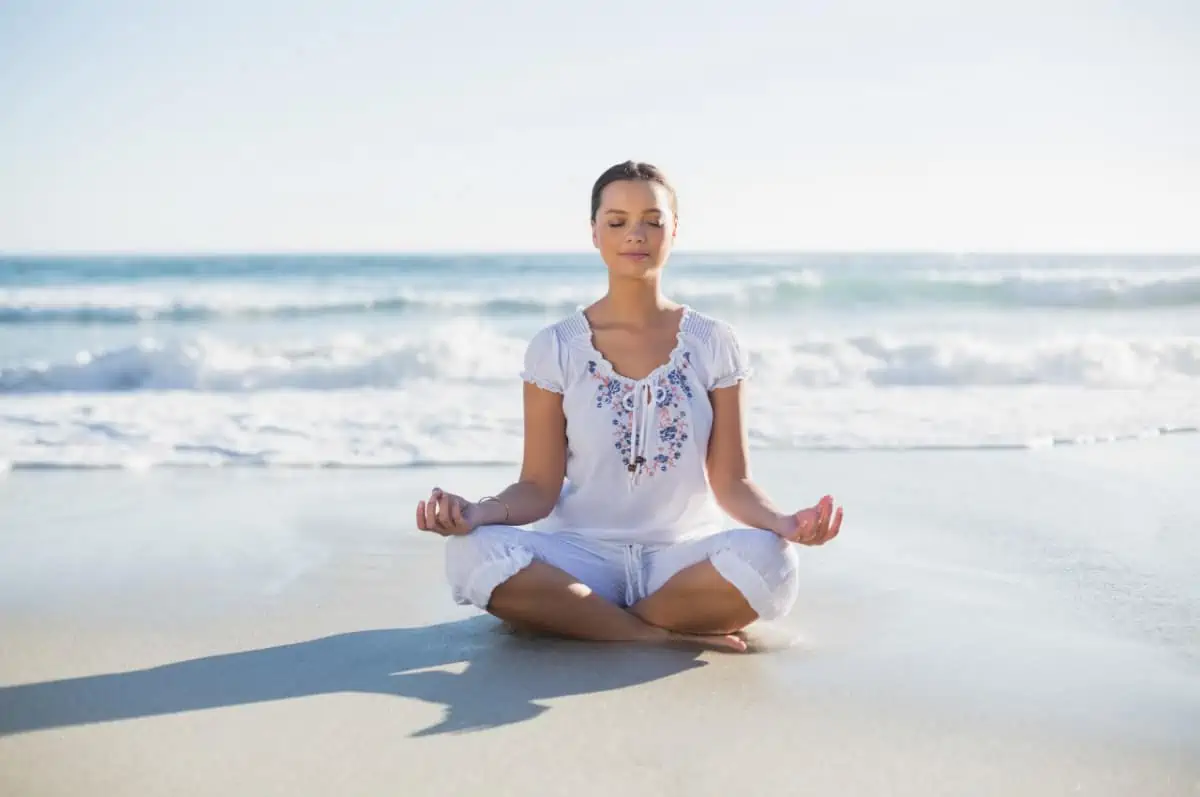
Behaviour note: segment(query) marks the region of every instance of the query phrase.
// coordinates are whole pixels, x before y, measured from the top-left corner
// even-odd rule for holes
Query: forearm
[[[743,478],[710,484],[712,491],[719,506],[732,518],[746,527],[773,530],[777,529],[783,514],[771,501],[764,491],[748,478]]]
[[[480,514],[480,525],[496,525],[500,524],[518,526],[535,522],[547,516],[553,508],[558,499],[559,491],[528,481],[517,481],[495,495],[496,500],[477,501]]]

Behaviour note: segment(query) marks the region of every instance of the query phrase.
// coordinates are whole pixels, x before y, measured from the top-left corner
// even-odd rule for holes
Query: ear
[[[599,249],[600,247],[596,224],[595,222],[591,222],[592,239],[593,247]]]

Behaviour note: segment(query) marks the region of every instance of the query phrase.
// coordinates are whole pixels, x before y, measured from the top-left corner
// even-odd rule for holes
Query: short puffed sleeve
[[[711,360],[708,368],[711,384],[709,389],[717,389],[731,386],[750,377],[752,373],[748,357],[734,328],[729,323],[718,321],[712,325],[709,347]]]
[[[561,394],[565,391],[560,346],[555,326],[549,326],[536,333],[527,346],[521,376],[522,380],[534,384],[543,389]]]

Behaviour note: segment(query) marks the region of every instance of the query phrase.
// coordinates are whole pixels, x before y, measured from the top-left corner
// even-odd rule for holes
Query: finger
[[[453,526],[452,511],[452,507],[454,500],[451,495],[443,493],[438,500],[438,520],[439,526],[442,530],[449,531]]]
[[[806,544],[810,544],[820,537],[821,529],[820,519],[819,515],[815,515],[809,527],[806,531],[805,540]]]
[[[822,500],[822,505],[819,532],[819,537],[823,540],[828,533],[834,510],[834,504],[831,496],[825,495]]]
[[[814,506],[804,512],[809,520],[809,524],[812,529],[816,529],[819,528],[823,506],[819,500]]]
[[[826,543],[836,535],[836,524],[840,524],[840,507],[835,513],[828,526],[822,532],[821,536],[816,544],[821,545]]]
[[[425,515],[425,501],[419,501],[416,510],[416,524],[418,529],[423,530],[429,530],[427,525]]]
[[[451,507],[451,518],[456,529],[461,529],[466,526],[466,522],[463,516],[462,507],[462,502],[458,501],[454,501]]]
[[[425,503],[425,517],[427,529],[433,531],[437,530],[437,520],[436,516],[437,510],[437,505],[436,498],[432,498]]]
[[[840,530],[843,516],[843,511],[841,507],[839,507],[834,516],[830,531],[826,537],[825,542],[829,541],[836,537]]]
[[[439,491],[431,501],[433,508],[433,524],[436,529],[440,531],[444,531],[445,508],[444,505],[444,495]]]

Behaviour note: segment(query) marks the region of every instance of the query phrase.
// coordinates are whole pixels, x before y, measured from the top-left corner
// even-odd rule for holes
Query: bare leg
[[[731,634],[754,622],[758,616],[738,590],[722,577],[710,561],[704,561],[683,569],[668,580],[662,588],[631,607],[630,611],[649,624],[681,633],[700,634]]]
[[[493,590],[487,610],[497,617],[519,628],[530,628],[571,638],[602,641],[629,641],[659,643],[684,642],[691,641],[716,648],[740,651],[746,649],[742,640],[724,635],[696,635],[676,632],[652,625],[595,594],[589,588],[567,573],[543,562],[535,561]]]

